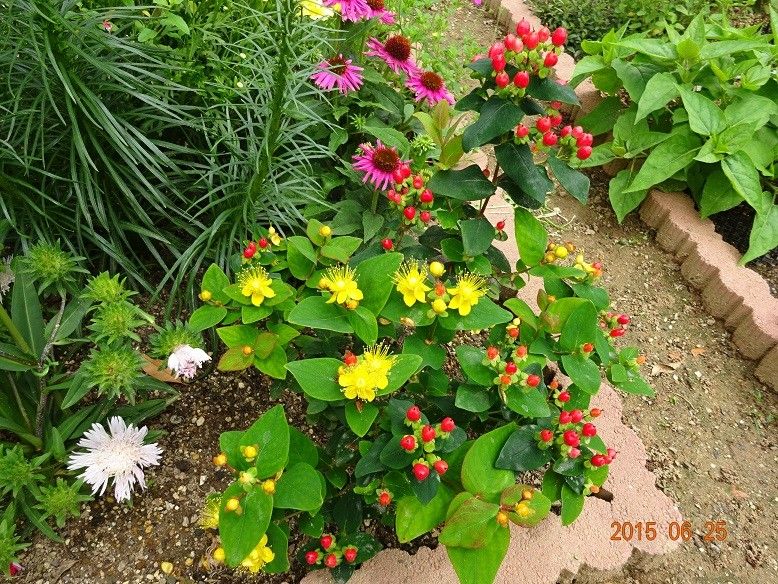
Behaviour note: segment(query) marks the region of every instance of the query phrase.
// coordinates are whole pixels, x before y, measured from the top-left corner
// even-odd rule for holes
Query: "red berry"
[[[441,431],[446,432],[451,432],[457,427],[453,419],[449,417],[445,417],[441,422]]]
[[[243,253],[243,257],[247,259],[249,259],[253,257],[256,253],[256,247],[249,246],[244,249]]]
[[[562,121],[563,117],[559,114],[557,114],[551,116],[552,127],[556,127],[560,125]]]
[[[593,142],[593,135],[589,133],[585,133],[577,138],[577,146],[579,147],[588,146],[592,146]]]
[[[503,375],[500,377],[500,381],[502,385],[509,385],[513,382],[511,376],[507,375]]]
[[[523,47],[523,43],[521,41],[516,35],[512,34],[508,34],[504,40],[504,44],[506,49],[517,53],[522,51]]]
[[[517,23],[516,30],[517,35],[521,37],[529,33],[531,29],[531,24],[526,19],[522,18],[522,20]]]
[[[568,125],[564,126],[560,132],[560,137],[565,137],[571,134],[572,130],[572,126]]]
[[[569,411],[562,411],[560,414],[559,419],[559,423],[562,425],[569,424],[571,421],[571,415]]]
[[[616,456],[617,452],[615,449],[611,448],[607,448],[607,456],[612,459],[614,459]]]
[[[422,441],[429,442],[435,439],[436,435],[435,428],[429,425],[422,426],[421,435]]]
[[[305,555],[305,559],[307,564],[312,565],[316,564],[319,558],[319,554],[317,551],[311,550],[312,551],[308,551]]]
[[[491,45],[488,51],[488,55],[490,59],[494,59],[497,55],[503,55],[507,47],[503,43],[498,41]]]
[[[624,336],[625,332],[626,331],[622,328],[615,328],[617,329],[612,329],[610,332],[610,336],[614,338],[620,337]]]
[[[430,203],[432,202],[434,198],[433,194],[429,189],[425,189],[421,194],[420,197],[420,201],[425,204]]]
[[[518,71],[515,75],[513,79],[514,84],[519,88],[525,88],[529,85],[530,79],[529,73],[525,71]]]
[[[352,563],[356,560],[357,554],[357,549],[353,547],[348,547],[343,551],[343,555],[347,563]]]
[[[418,422],[421,418],[421,412],[418,406],[414,405],[409,407],[406,413],[406,417],[409,421],[414,422]]]
[[[415,176],[414,176],[412,180],[412,184],[415,189],[420,189],[424,186],[424,182],[423,177],[417,175]]]
[[[387,251],[392,249],[393,247],[393,242],[390,238],[386,238],[381,241],[382,248],[386,250],[388,250]]]
[[[416,209],[412,206],[408,206],[403,211],[405,218],[409,220],[409,221],[414,219],[416,213]]]
[[[580,441],[579,437],[576,431],[571,429],[564,432],[563,437],[565,444],[572,447],[576,447],[579,445]]]
[[[536,127],[539,132],[544,133],[548,132],[551,128],[551,118],[543,116],[537,119],[536,123]]]
[[[553,146],[557,144],[558,138],[556,134],[552,132],[546,132],[543,136],[543,144],[547,146]]]
[[[266,249],[268,246],[268,241],[265,237],[261,237],[258,241],[257,245],[262,249]]]
[[[599,408],[592,408],[589,413],[590,413],[590,416],[595,418],[600,416],[602,412],[601,411]]]
[[[591,156],[592,152],[592,146],[585,146],[578,148],[576,155],[578,159],[582,160],[586,160]]]
[[[525,357],[526,356],[528,352],[527,347],[523,345],[519,345],[516,349],[515,351],[515,355],[520,359]]]
[[[392,498],[390,493],[386,491],[384,491],[380,493],[378,497],[378,504],[384,507],[388,506],[391,502]]]
[[[422,481],[426,479],[429,475],[430,471],[428,466],[424,464],[420,463],[416,463],[413,467],[413,473],[417,480]]]
[[[393,179],[398,185],[403,183],[405,179],[404,174],[402,170],[402,166],[393,172]]]
[[[497,87],[501,89],[506,87],[510,82],[510,76],[504,71],[500,71],[495,78],[495,83]]]
[[[550,442],[553,438],[553,432],[549,429],[545,429],[540,432],[540,439],[545,442]]]
[[[557,398],[560,402],[565,403],[569,402],[571,398],[570,393],[567,391],[562,391]]]
[[[540,40],[540,42],[544,42],[548,40],[550,38],[551,32],[546,26],[542,26],[538,31],[538,35]]]
[[[344,356],[343,360],[345,365],[347,366],[351,366],[356,364],[358,360],[356,356],[351,351],[347,351]]]
[[[571,133],[573,137],[577,139],[581,137],[584,133],[584,129],[580,126],[576,126],[572,129]]]
[[[506,65],[506,60],[503,54],[496,54],[492,59],[492,66],[495,71],[501,72],[505,69]]]
[[[575,447],[574,447],[569,450],[568,454],[569,458],[574,459],[579,457],[581,453],[579,449]]]
[[[530,50],[532,50],[536,48],[540,42],[539,34],[536,32],[532,32],[522,37],[525,46]]]
[[[544,62],[544,66],[550,68],[554,67],[558,61],[558,56],[554,52],[550,52],[545,55]]]
[[[571,411],[571,419],[573,423],[579,423],[583,418],[583,413],[580,409],[576,409]]]
[[[590,343],[584,343],[582,347],[582,351],[586,353],[590,353],[594,350],[594,346]]]
[[[591,423],[585,423],[582,428],[582,434],[587,437],[592,437],[597,434],[597,430],[595,425]]]
[[[606,457],[601,454],[597,454],[593,456],[591,460],[591,464],[595,467],[600,467],[606,464],[607,464]]]
[[[404,178],[407,178],[411,176],[411,169],[409,165],[401,165],[400,169]]]
[[[412,452],[416,450],[417,446],[415,437],[411,435],[406,435],[401,438],[400,443],[401,447],[408,452]]]
[[[527,136],[529,132],[529,128],[523,125],[524,124],[520,124],[516,127],[515,132],[516,136],[520,138],[523,138]]]
[[[437,474],[441,476],[445,474],[448,469],[448,465],[446,461],[442,460],[438,460],[433,465],[435,470]]]
[[[601,270],[602,268],[602,263],[600,262],[594,262],[591,266],[597,270]]]
[[[512,338],[518,338],[520,332],[518,328],[511,328],[513,329],[508,329],[508,335]]]
[[[495,347],[490,345],[487,349],[487,356],[489,360],[492,360],[498,357],[499,353],[499,350]]]
[[[321,546],[324,550],[328,550],[333,544],[333,536],[329,534],[325,534],[321,536],[320,541]]]
[[[555,110],[559,110],[560,109],[562,105],[560,101],[554,101],[550,102],[550,107]]]
[[[559,27],[552,32],[551,39],[552,43],[556,46],[560,46],[564,45],[567,39],[567,33],[566,29],[562,27]]]
[[[505,221],[503,220],[501,220],[497,222],[495,226],[498,231],[503,231],[505,227]]]
[[[505,373],[512,375],[512,374],[516,373],[517,369],[518,369],[515,363],[511,362],[507,362],[505,368]]]
[[[327,567],[329,568],[333,568],[337,567],[338,563],[337,557],[333,554],[328,554],[325,558],[324,562]]]
[[[527,379],[526,382],[529,387],[534,387],[538,386],[541,380],[539,376],[534,374],[530,374]]]
[[[430,212],[426,210],[425,210],[420,213],[420,220],[424,223],[428,223],[430,222],[432,217]]]
[[[626,325],[630,323],[630,318],[627,314],[622,314],[618,316],[617,321],[618,323],[622,325]]]

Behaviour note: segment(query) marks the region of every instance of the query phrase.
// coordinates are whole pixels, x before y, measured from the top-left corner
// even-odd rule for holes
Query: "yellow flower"
[[[373,380],[377,389],[384,389],[388,384],[388,375],[396,360],[396,356],[388,356],[388,348],[382,344],[378,344],[368,348],[362,355],[362,359],[368,369],[374,376]]]
[[[328,269],[325,276],[328,281],[328,287],[332,294],[326,303],[333,303],[344,304],[349,300],[359,301],[363,299],[363,293],[358,287],[353,270],[348,266],[341,266],[339,267],[332,267]]]
[[[272,281],[265,269],[260,267],[251,267],[243,270],[238,277],[238,282],[241,287],[241,292],[243,296],[250,297],[251,301],[254,306],[260,306],[266,298],[271,298],[276,295],[275,291],[271,288]]]
[[[447,306],[445,300],[438,298],[433,301],[432,305],[433,311],[437,314],[442,314],[446,312]]]
[[[322,0],[301,0],[302,13],[303,15],[315,20],[332,16],[335,12],[330,7],[324,6]]]
[[[263,535],[259,543],[248,555],[241,563],[241,567],[254,574],[258,573],[267,563],[272,562],[275,556],[271,549],[267,545],[268,538],[267,535]]]
[[[458,275],[455,288],[448,288],[447,292],[453,297],[449,303],[449,308],[457,309],[462,317],[469,314],[473,306],[477,304],[480,297],[484,296],[486,292],[486,282],[483,277],[472,274]]]
[[[414,305],[417,301],[422,303],[426,302],[426,293],[432,289],[424,283],[427,275],[427,270],[426,266],[420,268],[416,261],[411,261],[403,264],[395,275],[394,280],[396,284],[396,290],[402,294],[404,303],[409,307]]]
[[[219,524],[220,502],[220,497],[218,496],[210,496],[206,498],[205,504],[201,512],[199,523],[203,529],[217,529]]]
[[[281,237],[272,225],[268,230],[268,238],[273,245],[279,245],[282,241]]]
[[[362,361],[355,366],[340,368],[338,381],[343,389],[344,396],[348,399],[358,399],[370,402],[375,399],[375,393],[376,385],[374,380],[376,376],[373,374],[366,362]]]

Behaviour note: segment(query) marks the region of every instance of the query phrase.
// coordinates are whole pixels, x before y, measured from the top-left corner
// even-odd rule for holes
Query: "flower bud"
[[[319,235],[323,237],[329,237],[332,233],[332,231],[330,227],[326,225],[322,225],[319,230]]]
[[[432,261],[429,266],[429,270],[432,275],[436,277],[441,277],[445,272],[445,268],[444,264],[438,261]]]

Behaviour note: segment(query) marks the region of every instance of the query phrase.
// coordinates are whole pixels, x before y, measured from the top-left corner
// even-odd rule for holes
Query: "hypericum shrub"
[[[572,89],[554,79],[554,67],[567,37],[566,30],[533,29],[523,20],[517,30],[469,65],[480,85],[456,104],[456,110],[477,112],[477,119],[459,131],[445,96],[402,116],[401,129],[374,126],[375,141],[363,141],[344,161],[347,188],[331,208],[311,207],[306,232],[282,238],[272,229],[258,228],[246,239],[242,253],[233,255],[234,277],[211,265],[202,280],[200,297],[204,304],[193,313],[187,325],[198,332],[213,326],[227,348],[217,364],[223,371],[254,367],[274,378],[274,386],[304,393],[309,422],[317,427],[318,443],[288,425],[280,407],[274,407],[247,430],[222,433],[214,464],[232,474],[231,485],[208,498],[202,524],[218,530],[218,542],[207,562],[252,571],[278,572],[288,568],[287,543],[292,529],[311,537],[297,559],[344,582],[380,545],[364,528],[365,517],[393,527],[400,542],[408,542],[436,529],[462,582],[491,583],[508,548],[511,524],[535,526],[555,507],[567,525],[578,517],[587,496],[599,493],[617,453],[599,438],[596,421],[604,413],[590,403],[604,375],[626,393],[653,395],[638,371],[643,359],[635,348],[616,349],[613,342],[625,334],[631,318],[612,311],[607,292],[598,286],[604,266],[579,252],[573,243],[550,241],[544,226],[528,209],[540,207],[553,187],[549,168],[564,189],[585,202],[589,179],[568,165],[590,157],[593,137],[580,127],[562,126],[561,103],[576,103]],[[514,265],[493,244],[506,238],[504,221],[493,226],[483,213],[500,185],[515,203],[515,232],[520,258]],[[419,78],[419,67],[400,39],[369,40],[370,52],[402,79]],[[487,175],[477,166],[453,168],[465,151],[492,143],[499,166]],[[536,310],[515,295],[530,276],[544,279]],[[366,90],[367,84],[348,88],[348,100]],[[517,477],[536,472],[532,484],[517,484]],[[342,5],[343,17],[360,7],[352,2]],[[335,73],[346,74],[349,65],[338,61]]]
[[[689,189],[703,217],[730,209],[745,201],[756,211],[748,249],[740,261],[744,264],[778,247],[778,205],[774,203],[778,134],[778,107],[775,101],[778,85],[773,72],[776,62],[774,37],[760,33],[757,26],[740,29],[698,15],[681,35],[669,26],[664,37],[653,40],[642,35],[625,36],[626,28],[606,34],[602,41],[584,43],[589,55],[577,63],[572,85],[590,77],[597,88],[609,96],[581,122],[588,124],[595,135],[611,133],[612,138],[597,146],[582,166],[596,166],[621,158],[627,166],[610,181],[609,197],[619,222],[643,201],[650,188]]]

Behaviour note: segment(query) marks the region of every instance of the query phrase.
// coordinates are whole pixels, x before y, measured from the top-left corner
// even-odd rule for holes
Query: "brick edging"
[[[740,255],[735,248],[723,241],[710,220],[701,218],[695,208],[690,196],[680,193],[666,193],[653,189],[640,208],[640,216],[644,223],[657,230],[656,241],[662,248],[671,253],[681,264],[681,273],[690,284],[700,290],[705,308],[713,316],[723,320],[725,327],[732,332],[732,339],[742,356],[759,362],[755,370],[756,378],[778,390],[778,300],[771,295],[767,282],[755,271],[738,265]],[[535,27],[541,23],[522,0],[485,0],[485,5],[496,17],[500,25],[512,30],[521,19],[528,19]],[[588,78],[574,89],[581,103],[576,118],[589,112],[604,98]],[[557,72],[560,78],[570,80],[576,62],[566,53],[560,56]]]

